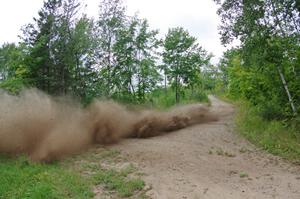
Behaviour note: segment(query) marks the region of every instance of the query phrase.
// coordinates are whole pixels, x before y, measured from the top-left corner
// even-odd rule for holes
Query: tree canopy
[[[180,27],[170,29],[168,35],[163,39],[158,37],[159,30],[151,29],[147,20],[141,18],[137,15],[131,16],[127,15],[125,6],[122,0],[104,0],[100,2],[98,18],[90,19],[82,11],[82,5],[80,0],[47,0],[32,22],[23,27],[20,44],[5,44],[0,49],[0,74],[1,79],[0,86],[15,93],[24,87],[36,87],[50,94],[59,95],[71,94],[76,96],[87,103],[95,97],[111,98],[123,101],[143,103],[149,100],[149,94],[162,86],[163,75],[169,80],[165,82],[165,88],[169,87],[176,90],[176,101],[179,102],[179,97],[183,92],[183,88],[195,88],[201,78],[201,67],[209,64],[211,56],[197,43],[196,38],[190,35],[187,30]]]
[[[299,112],[300,82],[299,76],[300,68],[300,18],[299,5],[298,1],[292,0],[266,0],[262,1],[246,0],[248,1],[240,0],[237,1],[229,0],[217,1],[219,7],[218,13],[221,17],[222,21],[220,28],[221,40],[224,45],[231,44],[233,40],[240,40],[241,44],[239,48],[226,52],[220,63],[221,70],[224,71],[224,80],[230,91],[236,95],[244,97],[250,100],[254,105],[259,105],[270,118],[284,117],[290,115],[295,115]]]

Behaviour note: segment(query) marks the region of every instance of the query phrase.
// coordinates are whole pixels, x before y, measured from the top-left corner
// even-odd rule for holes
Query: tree
[[[149,26],[147,20],[137,20],[137,27],[136,31],[137,31],[135,40],[134,45],[134,55],[135,59],[134,63],[136,72],[134,78],[137,82],[136,90],[138,99],[139,102],[143,102],[146,100],[145,97],[146,92],[150,92],[155,89],[157,84],[160,79],[160,75],[158,71],[158,67],[156,66],[157,54],[157,49],[160,45],[160,41],[156,37],[159,31],[155,30],[149,30]]]
[[[103,88],[105,96],[110,96],[116,92],[118,80],[116,80],[117,76],[114,74],[116,63],[116,58],[114,50],[115,46],[120,35],[125,26],[127,19],[125,15],[125,8],[123,4],[122,0],[101,0],[99,8],[99,16],[96,29],[97,41],[98,46],[96,53],[96,59],[100,68],[100,74],[103,85],[102,90]]]
[[[10,44],[8,43],[4,44],[3,44],[0,49],[0,80],[4,81],[8,79],[12,78],[16,76],[17,71],[22,70],[23,66],[22,67],[22,63],[24,56],[25,56],[22,48],[17,46],[13,43]]]
[[[26,47],[22,45],[18,46],[16,44],[10,43],[12,44],[6,43],[8,44],[3,44],[0,48],[0,87],[9,90],[9,91],[15,93],[19,91],[23,86],[27,84],[27,80],[26,78],[28,70],[27,69],[26,65],[24,65],[24,59],[26,55]]]
[[[100,14],[97,23],[98,46],[96,56],[98,61],[101,81],[103,84],[103,89],[106,96],[124,100],[127,101],[133,101],[137,100],[141,102],[145,100],[145,92],[150,91],[156,85],[159,78],[159,74],[155,65],[155,51],[159,44],[158,40],[156,39],[157,31],[149,30],[148,21],[139,19],[138,16],[125,16],[125,9],[121,0],[117,0],[111,1],[103,0],[100,5]]]
[[[40,89],[50,92],[52,91],[51,86],[51,82],[53,82],[53,75],[54,71],[53,67],[54,63],[53,57],[51,54],[51,49],[55,36],[53,31],[55,28],[55,24],[57,20],[57,14],[58,10],[62,3],[60,0],[50,0],[44,3],[43,8],[39,12],[39,19],[34,18],[35,23],[27,25],[23,30],[23,41],[28,47],[29,53],[25,61],[29,68],[29,73],[28,77],[31,85],[35,86]]]
[[[96,39],[93,32],[94,25],[93,21],[92,21],[85,16],[81,17],[76,23],[74,28],[71,33],[72,37],[69,46],[70,55],[70,60],[73,66],[70,72],[72,74],[71,79],[71,85],[73,93],[85,100],[90,101],[90,97],[91,98],[95,96],[99,96],[99,90],[96,88],[98,84],[99,80],[95,68],[96,62],[94,52],[97,46]]]
[[[208,56],[206,51],[201,48],[196,42],[196,38],[191,36],[188,32],[183,29],[182,27],[177,28],[169,29],[163,44],[164,49],[163,54],[163,58],[165,74],[167,74],[169,81],[171,81],[175,89],[175,93],[176,103],[180,102],[180,88],[182,84],[186,84],[192,86],[196,84],[200,77],[200,67],[208,63],[210,59],[210,56]]]
[[[44,3],[43,7],[39,12],[39,17],[34,19],[34,23],[27,25],[23,30],[23,42],[28,48],[29,53],[25,60],[29,72],[28,77],[30,80],[31,85],[53,94],[62,94],[71,93],[85,99],[86,94],[82,89],[88,87],[87,77],[91,78],[90,75],[93,74],[93,67],[92,54],[94,50],[93,23],[84,15],[79,14],[80,4],[77,0],[49,0]]]
[[[223,53],[223,55],[219,61],[218,66],[219,69],[221,73],[221,78],[223,83],[224,89],[228,89],[229,81],[229,68],[237,64],[233,63],[238,61],[237,60],[238,58],[240,62],[240,55],[241,53],[239,49],[231,48],[233,49],[228,50]]]
[[[299,30],[300,26],[300,22],[298,19],[300,15],[297,2],[292,0],[286,0],[280,1],[274,0],[256,1],[252,0],[242,1],[225,0],[224,2],[217,1],[220,6],[218,12],[222,19],[222,23],[220,27],[221,38],[224,45],[229,44],[235,39],[240,39],[241,43],[241,60],[243,67],[248,67],[256,71],[253,75],[259,74],[264,76],[265,84],[271,79],[277,82],[271,86],[278,86],[271,95],[278,100],[276,103],[283,106],[289,105],[293,114],[297,113],[295,102],[299,101],[298,93],[300,88],[295,86],[300,79],[297,74],[299,71],[299,57],[298,55],[300,47],[300,34]],[[260,93],[266,100],[268,96]],[[270,76],[277,73],[277,78]],[[277,81],[281,82],[278,85]]]
[[[75,76],[71,73],[75,71],[74,69],[76,66],[76,59],[74,49],[75,51],[74,44],[78,41],[74,41],[74,31],[77,21],[78,21],[77,16],[79,9],[80,4],[78,0],[62,0],[61,5],[58,9],[58,13],[55,17],[57,18],[53,31],[53,35],[56,37],[52,41],[51,55],[54,59],[54,68],[56,69],[54,78],[54,82],[58,84],[55,86],[56,91],[61,94],[65,94],[72,91],[73,77]]]

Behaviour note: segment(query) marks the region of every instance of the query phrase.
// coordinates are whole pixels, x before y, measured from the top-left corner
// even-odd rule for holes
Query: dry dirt
[[[177,199],[181,198],[194,199],[203,199],[210,198],[214,199],[257,198],[262,199],[275,198],[286,199],[291,198],[296,199],[300,199],[300,167],[290,164],[279,158],[258,149],[237,134],[233,132],[233,122],[234,110],[233,106],[214,97],[210,97],[213,111],[221,115],[221,119],[217,122],[202,124],[183,129],[169,134],[148,139],[127,139],[118,144],[110,147],[120,150],[125,157],[131,162],[138,166],[145,175],[143,178],[148,186],[153,187],[146,193],[150,198],[159,199]]]

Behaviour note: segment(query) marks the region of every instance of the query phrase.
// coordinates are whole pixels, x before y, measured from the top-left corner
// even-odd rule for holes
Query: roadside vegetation
[[[174,92],[171,87],[166,89],[164,88],[160,88],[153,91],[148,95],[149,99],[149,102],[145,103],[144,106],[148,106],[160,109],[170,108],[171,107],[179,103],[176,103],[176,99],[174,98],[175,94],[175,90]],[[209,104],[209,100],[207,95],[207,91],[203,91],[203,90],[198,88],[194,90],[192,90],[188,88],[184,88],[182,92],[180,94],[180,103],[178,104],[198,103],[200,102]]]
[[[120,156],[120,152],[113,150],[98,147],[82,155],[71,157],[61,161],[50,164],[39,164],[30,162],[27,158],[23,156],[16,158],[12,158],[0,156],[0,199],[12,198],[19,199],[30,198],[34,199],[49,198],[72,198],[76,199],[87,198],[92,198],[99,194],[103,198],[109,198],[113,197],[120,198],[127,197],[142,198],[146,198],[144,189],[145,185],[144,181],[140,177],[141,173],[133,165],[128,163]]]
[[[203,87],[205,80],[203,72],[207,66],[211,66],[210,62],[212,55],[207,52],[188,31],[181,27],[170,28],[168,32],[163,38],[159,38],[159,31],[150,28],[147,20],[141,18],[137,15],[131,16],[126,13],[126,7],[121,0],[101,0],[99,8],[99,15],[97,19],[86,18],[81,0],[46,0],[37,17],[30,23],[22,27],[21,43],[4,43],[0,48],[0,88],[16,94],[24,88],[31,87],[37,88],[51,95],[71,95],[78,99],[85,104],[89,103],[95,98],[113,99],[124,103],[137,104],[151,103],[151,92],[163,89],[172,90],[174,100],[169,99],[165,106],[170,106],[187,99],[186,94],[199,99],[199,89],[201,89],[201,95],[205,95]]]
[[[206,81],[203,74],[204,68],[211,65],[210,60],[212,56],[198,44],[197,39],[182,27],[171,27],[164,38],[158,38],[158,31],[150,28],[147,19],[143,19],[136,15],[132,16],[128,15],[122,0],[102,0],[99,5],[99,14],[97,18],[91,19],[83,12],[84,6],[82,0],[46,0],[34,19],[22,28],[21,41],[17,43],[6,43],[0,46],[0,88],[16,96],[22,89],[34,87],[48,94],[58,96],[69,95],[86,105],[95,98],[112,99],[130,106],[138,106],[165,109],[177,104],[192,102],[208,101],[204,86]],[[79,156],[48,165],[31,163],[25,157],[11,158],[1,156],[0,167],[0,198],[89,198],[100,193],[110,195],[117,198],[126,197],[145,198],[143,191],[145,184],[136,174],[134,167],[120,169],[113,166],[116,162],[111,158],[119,154],[112,152],[95,151],[96,155],[90,153],[86,156]]]
[[[218,13],[224,22],[220,25],[221,40],[224,45],[232,44],[236,40],[240,40],[240,45],[225,52],[219,63],[215,66],[211,64],[212,55],[207,52],[188,31],[181,27],[171,27],[164,38],[158,38],[159,31],[151,29],[146,19],[141,19],[138,15],[130,16],[126,13],[126,7],[121,0],[101,0],[99,8],[99,16],[95,19],[88,18],[82,11],[81,0],[46,0],[35,19],[22,28],[21,43],[4,43],[0,48],[0,88],[17,95],[23,88],[34,87],[52,95],[71,95],[78,99],[85,105],[89,103],[95,98],[111,99],[128,104],[164,109],[174,105],[195,102],[208,102],[207,92],[214,92],[227,97],[237,103],[239,108],[236,121],[237,130],[255,144],[274,154],[284,157],[296,163],[300,163],[300,39],[300,5],[298,1],[288,0],[279,1],[271,0],[259,1],[227,0],[223,1],[215,0],[219,7]],[[0,155],[0,198],[91,198],[98,194],[109,195],[116,197],[126,197],[145,198],[145,183],[141,180],[137,169],[132,165],[123,166],[118,152],[100,148],[91,152],[48,165],[31,163],[26,157],[10,158]],[[235,155],[219,150],[208,152],[231,157]],[[248,177],[241,173],[239,177]]]
[[[266,120],[260,115],[259,110],[245,102],[239,102],[238,108],[238,112],[236,116],[236,123],[237,131],[248,139],[257,146],[262,148],[271,153],[285,158],[296,164],[300,164],[300,139],[299,126],[293,121],[288,121],[274,120],[270,121]]]
[[[31,163],[26,157],[10,158],[1,156],[0,159],[0,197],[1,199],[14,198],[18,199],[29,198],[35,199],[48,198],[91,198],[93,195],[90,188],[91,182],[73,171],[64,169],[57,163],[47,165]]]
[[[299,115],[300,107],[300,39],[300,25],[299,21],[300,9],[300,5],[298,1],[289,0],[277,1],[273,0],[257,1],[227,0],[223,1],[215,0],[219,8],[218,13],[223,22],[220,26],[221,41],[225,45],[232,44],[239,39],[239,45],[225,52],[218,65],[218,71],[215,75],[215,92],[222,96],[237,104],[238,110],[236,118],[237,131],[256,145],[276,155],[278,155],[298,163],[300,162],[300,119]]]

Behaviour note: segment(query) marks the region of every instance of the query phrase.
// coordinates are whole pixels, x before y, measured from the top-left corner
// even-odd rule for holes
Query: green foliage
[[[221,36],[223,44],[230,44],[234,39],[239,39],[241,42],[239,49],[233,49],[226,52],[220,62],[219,67],[223,74],[223,78],[224,87],[228,89],[231,95],[237,98],[241,97],[249,100],[252,104],[260,107],[263,116],[267,119],[280,119],[284,117],[294,117],[300,109],[299,104],[299,80],[300,65],[299,61],[300,39],[300,25],[298,20],[299,14],[295,1],[291,0],[278,1],[274,0],[257,1],[227,0],[221,2],[216,0],[220,6],[218,12],[222,19],[221,30]]]
[[[8,199],[12,198],[16,199],[33,198],[31,199],[50,198],[92,198],[93,194],[90,190],[90,183],[86,180],[74,172],[63,169],[57,164],[50,165],[36,164],[30,163],[25,157],[20,157],[16,160],[0,156],[0,199]]]
[[[211,56],[196,43],[196,38],[191,36],[187,31],[180,27],[176,28],[170,29],[164,41],[163,48],[164,46],[163,59],[164,65],[162,67],[164,74],[169,81],[175,89],[176,103],[179,103],[180,99],[181,87],[185,84],[191,87],[198,85],[200,81],[201,67],[208,64]]]
[[[10,91],[12,93],[16,93],[28,84],[27,78],[26,77],[28,72],[28,68],[24,64],[24,59],[26,55],[25,52],[26,51],[25,46],[22,45],[18,46],[14,45],[16,44],[3,44],[0,48],[0,88]]]
[[[14,43],[10,44],[6,43],[8,44],[3,44],[0,49],[0,80],[6,80],[15,77],[22,78],[26,72],[26,68],[23,64],[23,60],[25,56],[25,47],[23,46],[16,46]]]
[[[126,103],[135,103],[142,104],[148,101],[147,96],[161,85],[163,72],[165,77],[165,87],[171,87],[175,89],[174,97],[178,104],[180,96],[184,98],[186,88],[192,91],[198,89],[209,89],[214,88],[213,73],[203,72],[205,67],[212,67],[209,63],[211,57],[184,28],[175,28],[170,30],[164,41],[158,38],[158,30],[152,30],[146,19],[141,19],[137,16],[128,16],[122,0],[101,0],[99,8],[99,19],[88,19],[81,9],[80,0],[46,0],[34,21],[23,28],[22,41],[19,45],[11,44],[5,44],[0,49],[0,87],[15,93],[24,87],[36,87],[50,94],[59,95],[67,94],[78,97],[86,105],[95,98],[111,98]],[[164,53],[160,53],[162,45],[164,46]],[[157,65],[163,60],[165,63],[161,66]]]
[[[287,127],[285,123],[280,121],[267,121],[261,116],[261,112],[258,108],[251,106],[248,102],[240,101],[239,104],[239,111],[236,117],[237,130],[243,135],[256,145],[261,147],[269,152],[274,154],[279,155],[293,161],[298,162],[300,161],[300,134],[298,126],[291,126]]]
[[[132,198],[141,198],[145,196],[145,192],[144,188],[145,184],[143,180],[140,177],[141,173],[139,173],[136,167],[132,164],[127,164],[127,160],[125,160],[118,150],[113,150],[100,147],[73,158],[66,161],[64,166],[71,167],[79,173],[83,173],[85,178],[86,178],[95,186],[96,190],[100,188],[101,189],[101,193],[100,197],[105,196],[112,198],[126,198],[132,196]],[[100,196],[97,193],[96,197]],[[123,163],[123,158],[125,161]]]
[[[147,97],[148,101],[147,99],[146,105],[148,105],[156,108],[163,109],[171,107],[177,104],[175,99],[174,97],[175,93],[174,89],[170,88],[165,89],[163,88],[159,88],[148,94]],[[180,98],[181,98],[180,104],[197,103],[208,103],[209,101],[206,92],[200,89],[196,89],[192,90],[188,88],[183,88],[181,94]]]
[[[240,105],[240,112],[237,117],[237,123],[238,131],[254,143],[275,154],[280,155],[289,159],[299,161],[299,131],[297,127],[299,124],[296,114],[300,111],[299,102],[299,73],[300,69],[299,58],[300,41],[299,22],[299,11],[294,0],[285,0],[281,1],[271,0],[259,1],[227,0],[223,1],[215,0],[220,6],[218,12],[222,19],[221,30],[221,39],[223,44],[230,44],[234,40],[239,39],[241,44],[238,48],[229,50],[225,53],[219,64],[219,69],[222,73],[218,81],[223,83],[218,87],[232,99],[246,101]]]
[[[290,112],[290,110],[286,100],[284,89],[282,88],[281,81],[278,75],[270,76],[270,72],[266,73],[263,71],[259,71],[255,68],[245,66],[242,62],[240,56],[239,51],[235,49],[227,52],[222,60],[227,60],[222,62],[221,61],[222,66],[219,66],[225,71],[226,75],[226,80],[222,81],[226,91],[232,99],[245,99],[252,103],[252,105],[255,105],[260,112],[261,116],[268,120],[278,119],[282,119],[288,116]]]
[[[16,94],[25,87],[26,83],[23,79],[19,78],[11,78],[9,79],[4,81],[0,81],[0,88],[10,92],[11,93]]]
[[[94,186],[101,184],[105,191],[109,191],[110,196],[127,197],[134,195],[144,196],[143,190],[145,183],[138,177],[132,177],[137,175],[137,170],[132,164],[120,169],[116,168],[117,162],[120,163],[120,151],[112,150],[101,148],[97,148],[96,151],[88,152],[84,154],[72,157],[58,163],[47,164],[31,163],[28,159],[23,156],[16,158],[10,158],[0,155],[0,199],[17,199],[30,198],[34,199],[49,198],[53,199],[76,198],[92,198],[96,195],[92,191]],[[106,169],[103,168],[99,162],[104,163]]]
[[[104,184],[106,189],[116,191],[120,197],[128,197],[133,196],[134,192],[142,190],[145,185],[143,181],[141,179],[137,178],[133,178],[129,179],[127,178],[129,174],[130,174],[132,170],[130,169],[125,169],[119,172],[114,170],[102,170],[98,171],[94,178],[96,184]]]
[[[157,38],[158,31],[154,30],[150,30],[147,20],[140,19],[136,16],[132,17],[125,15],[125,7],[120,0],[111,1],[103,0],[100,5],[100,12],[99,19],[97,22],[98,47],[96,49],[96,56],[100,58],[99,62],[101,65],[100,72],[100,80],[103,85],[102,90],[104,91],[104,95],[125,102],[137,102],[141,103],[145,101],[145,93],[151,91],[156,85],[159,80],[159,75],[155,60],[156,60],[156,49],[158,48],[159,42]]]
[[[94,46],[92,31],[93,27],[93,22],[83,15],[81,16],[77,14],[79,10],[80,3],[76,0],[59,0],[45,2],[42,8],[39,12],[39,17],[34,20],[34,23],[27,25],[23,30],[23,43],[27,48],[27,55],[24,60],[24,63],[27,67],[27,77],[28,81],[32,87],[36,87],[51,94],[63,94],[70,93],[84,99],[90,91],[90,86],[95,80],[96,75],[92,68],[94,61],[92,58],[92,53]]]
[[[240,176],[239,174],[240,178],[247,178],[249,175],[248,174],[244,172],[240,172]]]
[[[174,92],[171,88],[167,89],[159,88],[155,90],[148,95],[149,101],[150,106],[159,108],[161,109],[170,107],[176,104],[176,101],[174,97]]]

